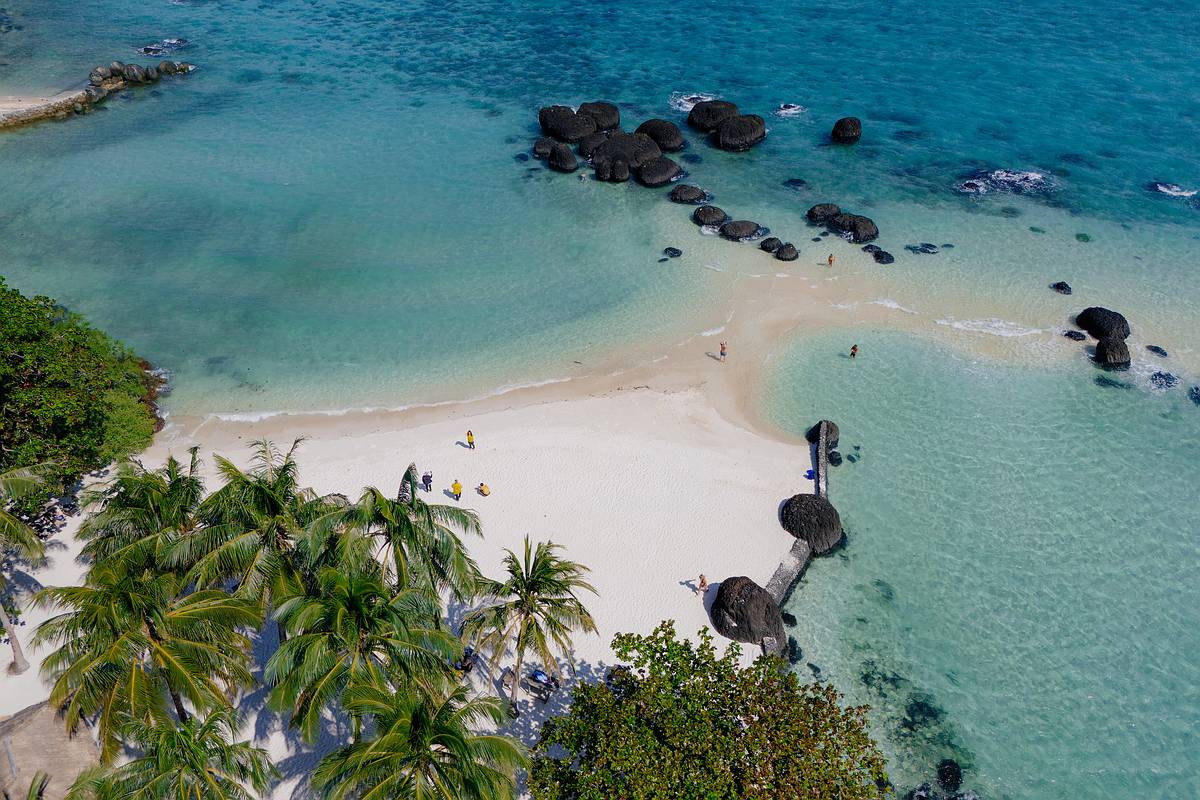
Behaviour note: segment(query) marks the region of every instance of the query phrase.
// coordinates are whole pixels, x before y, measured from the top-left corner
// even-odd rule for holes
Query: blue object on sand
[[[814,470],[810,469],[806,471],[805,478],[812,481],[815,477]]]

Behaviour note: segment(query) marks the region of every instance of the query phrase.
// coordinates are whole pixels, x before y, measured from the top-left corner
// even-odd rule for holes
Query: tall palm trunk
[[[191,718],[183,704],[180,696],[176,690],[170,686],[169,679],[166,679],[169,693],[177,714],[180,723],[185,723]]]
[[[29,664],[24,656],[22,649],[15,631],[2,601],[0,601],[0,624],[9,639],[13,655],[13,660],[8,667],[9,674],[18,675],[28,670]]]
[[[510,703],[515,706],[520,685],[522,664],[523,660],[523,649],[519,644],[517,648],[515,669],[513,686],[511,690]]]

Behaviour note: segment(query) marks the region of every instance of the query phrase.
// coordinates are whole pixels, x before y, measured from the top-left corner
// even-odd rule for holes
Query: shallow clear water
[[[966,767],[964,785],[986,798],[1180,798],[1200,795],[1196,740],[1200,709],[1200,594],[1196,488],[1200,485],[1200,414],[1178,388],[1162,393],[1099,387],[1095,369],[1082,362],[1044,371],[983,362],[910,336],[862,329],[853,333],[862,355],[851,362],[845,336],[808,338],[780,354],[777,368],[759,400],[778,425],[797,434],[824,416],[840,424],[840,451],[855,458],[830,471],[830,495],[849,534],[846,550],[813,563],[787,606],[799,620],[791,633],[805,651],[800,673],[810,675],[809,661],[853,700],[873,705],[872,719],[892,758],[893,780],[905,790],[930,779],[940,758],[955,757]]]
[[[1200,29],[1195,4],[1029,2],[1002,8],[993,3],[702,3],[659,10],[624,4],[312,2],[49,3],[9,0],[6,15],[22,29],[0,34],[0,93],[66,88],[97,62],[138,58],[134,48],[170,36],[191,41],[175,55],[201,66],[193,76],[115,100],[88,119],[35,127],[0,137],[5,193],[0,205],[0,265],[21,289],[53,293],[176,373],[172,411],[241,411],[383,405],[456,397],[508,383],[562,377],[616,344],[675,332],[708,289],[701,280],[657,267],[660,247],[695,240],[686,211],[639,187],[586,185],[513,158],[529,147],[537,105],[605,97],[620,101],[628,124],[655,115],[683,119],[668,103],[673,92],[713,91],[769,118],[771,135],[751,154],[724,154],[693,137],[688,170],[737,216],[752,216],[806,248],[800,212],[825,198],[877,216],[898,266],[879,273],[914,295],[936,285],[939,304],[985,295],[991,316],[1010,320],[1043,298],[1047,281],[1064,278],[1096,288],[1079,300],[1126,307],[1136,325],[1171,328],[1180,339],[1164,345],[1200,350],[1194,326],[1174,326],[1200,299],[1194,272],[1200,221],[1196,200],[1147,192],[1152,179],[1200,189],[1200,60],[1188,58]],[[1055,188],[1043,196],[960,195],[955,184],[980,167],[1040,171]],[[824,146],[831,120],[849,112],[864,117],[867,136],[851,149]],[[902,245],[932,239],[960,244],[954,255],[909,257]],[[781,102],[801,103],[808,111],[789,120],[768,115]],[[1129,256],[1113,257],[1115,237],[1130,239]],[[799,192],[780,185],[794,176],[809,181]]]

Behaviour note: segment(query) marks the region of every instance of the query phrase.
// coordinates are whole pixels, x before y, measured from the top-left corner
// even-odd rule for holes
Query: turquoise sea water
[[[769,137],[749,154],[722,154],[692,135],[683,164],[726,210],[767,224],[803,252],[789,271],[802,275],[833,246],[809,244],[801,213],[824,199],[875,217],[898,263],[875,273],[885,297],[962,339],[1063,325],[1072,309],[1099,302],[1127,312],[1140,344],[1163,344],[1188,385],[1200,369],[1200,198],[1150,191],[1153,180],[1200,190],[1200,4],[1132,2],[760,2],[673,5],[465,2],[173,2],[5,0],[0,33],[0,95],[68,89],[98,62],[139,60],[134,48],[171,36],[191,42],[173,56],[199,65],[194,75],[112,100],[92,116],[0,134],[0,273],[21,290],[53,294],[173,372],[172,414],[396,406],[464,397],[514,384],[576,375],[624,345],[701,329],[695,315],[724,284],[696,262],[700,234],[662,192],[555,176],[526,159],[539,105],[605,98],[619,102],[628,128],[653,115],[683,122],[674,94],[716,93],[768,118]],[[1162,396],[1140,389],[1101,389],[1083,360],[1048,368],[1031,348],[1021,368],[977,362],[920,340],[862,331],[865,358],[850,371],[836,356],[844,341],[808,341],[779,353],[761,400],[777,424],[796,431],[820,414],[834,415],[864,457],[836,473],[834,493],[854,536],[845,557],[819,562],[796,601],[806,655],[850,695],[872,703],[901,786],[915,786],[949,752],[968,764],[968,783],[987,797],[1173,798],[1198,795],[1195,552],[1197,411],[1178,388]],[[1034,194],[959,192],[963,180],[993,169],[1036,174]],[[867,132],[853,149],[824,143],[834,118],[857,113]],[[935,724],[898,728],[915,692],[915,712],[945,711]],[[955,244],[934,256],[909,255],[905,243]],[[1045,284],[1065,278],[1078,289],[1071,299],[1049,293]],[[808,109],[791,119],[769,114],[785,101]],[[683,248],[681,262],[656,263],[666,244]]]
[[[856,330],[861,356],[851,362],[842,336],[806,338],[781,355],[781,367],[762,390],[760,401],[777,424],[798,434],[823,416],[839,422],[841,452],[852,458],[830,472],[830,493],[849,535],[846,550],[813,563],[787,606],[799,623],[790,631],[804,651],[800,674],[810,675],[810,662],[853,700],[873,705],[872,721],[890,753],[894,781],[904,789],[932,779],[939,760],[953,757],[964,766],[964,786],[985,798],[1164,798],[1200,797],[1196,744],[1200,717],[1200,592],[1196,489],[1200,484],[1200,414],[1178,389],[1160,394],[1098,387],[1094,369],[1083,362],[1048,370],[998,366],[907,335]]]

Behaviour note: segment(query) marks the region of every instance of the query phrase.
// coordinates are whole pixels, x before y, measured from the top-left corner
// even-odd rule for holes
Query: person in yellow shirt
[[[467,443],[468,449],[475,449],[475,438],[473,432],[470,430],[468,430],[466,436]]]
[[[477,492],[482,496],[486,497],[490,495],[491,491],[487,484],[481,482],[477,488]]]
[[[462,487],[461,483],[456,479],[455,479],[451,487],[451,492],[453,495],[455,500],[457,501],[461,499]]]

